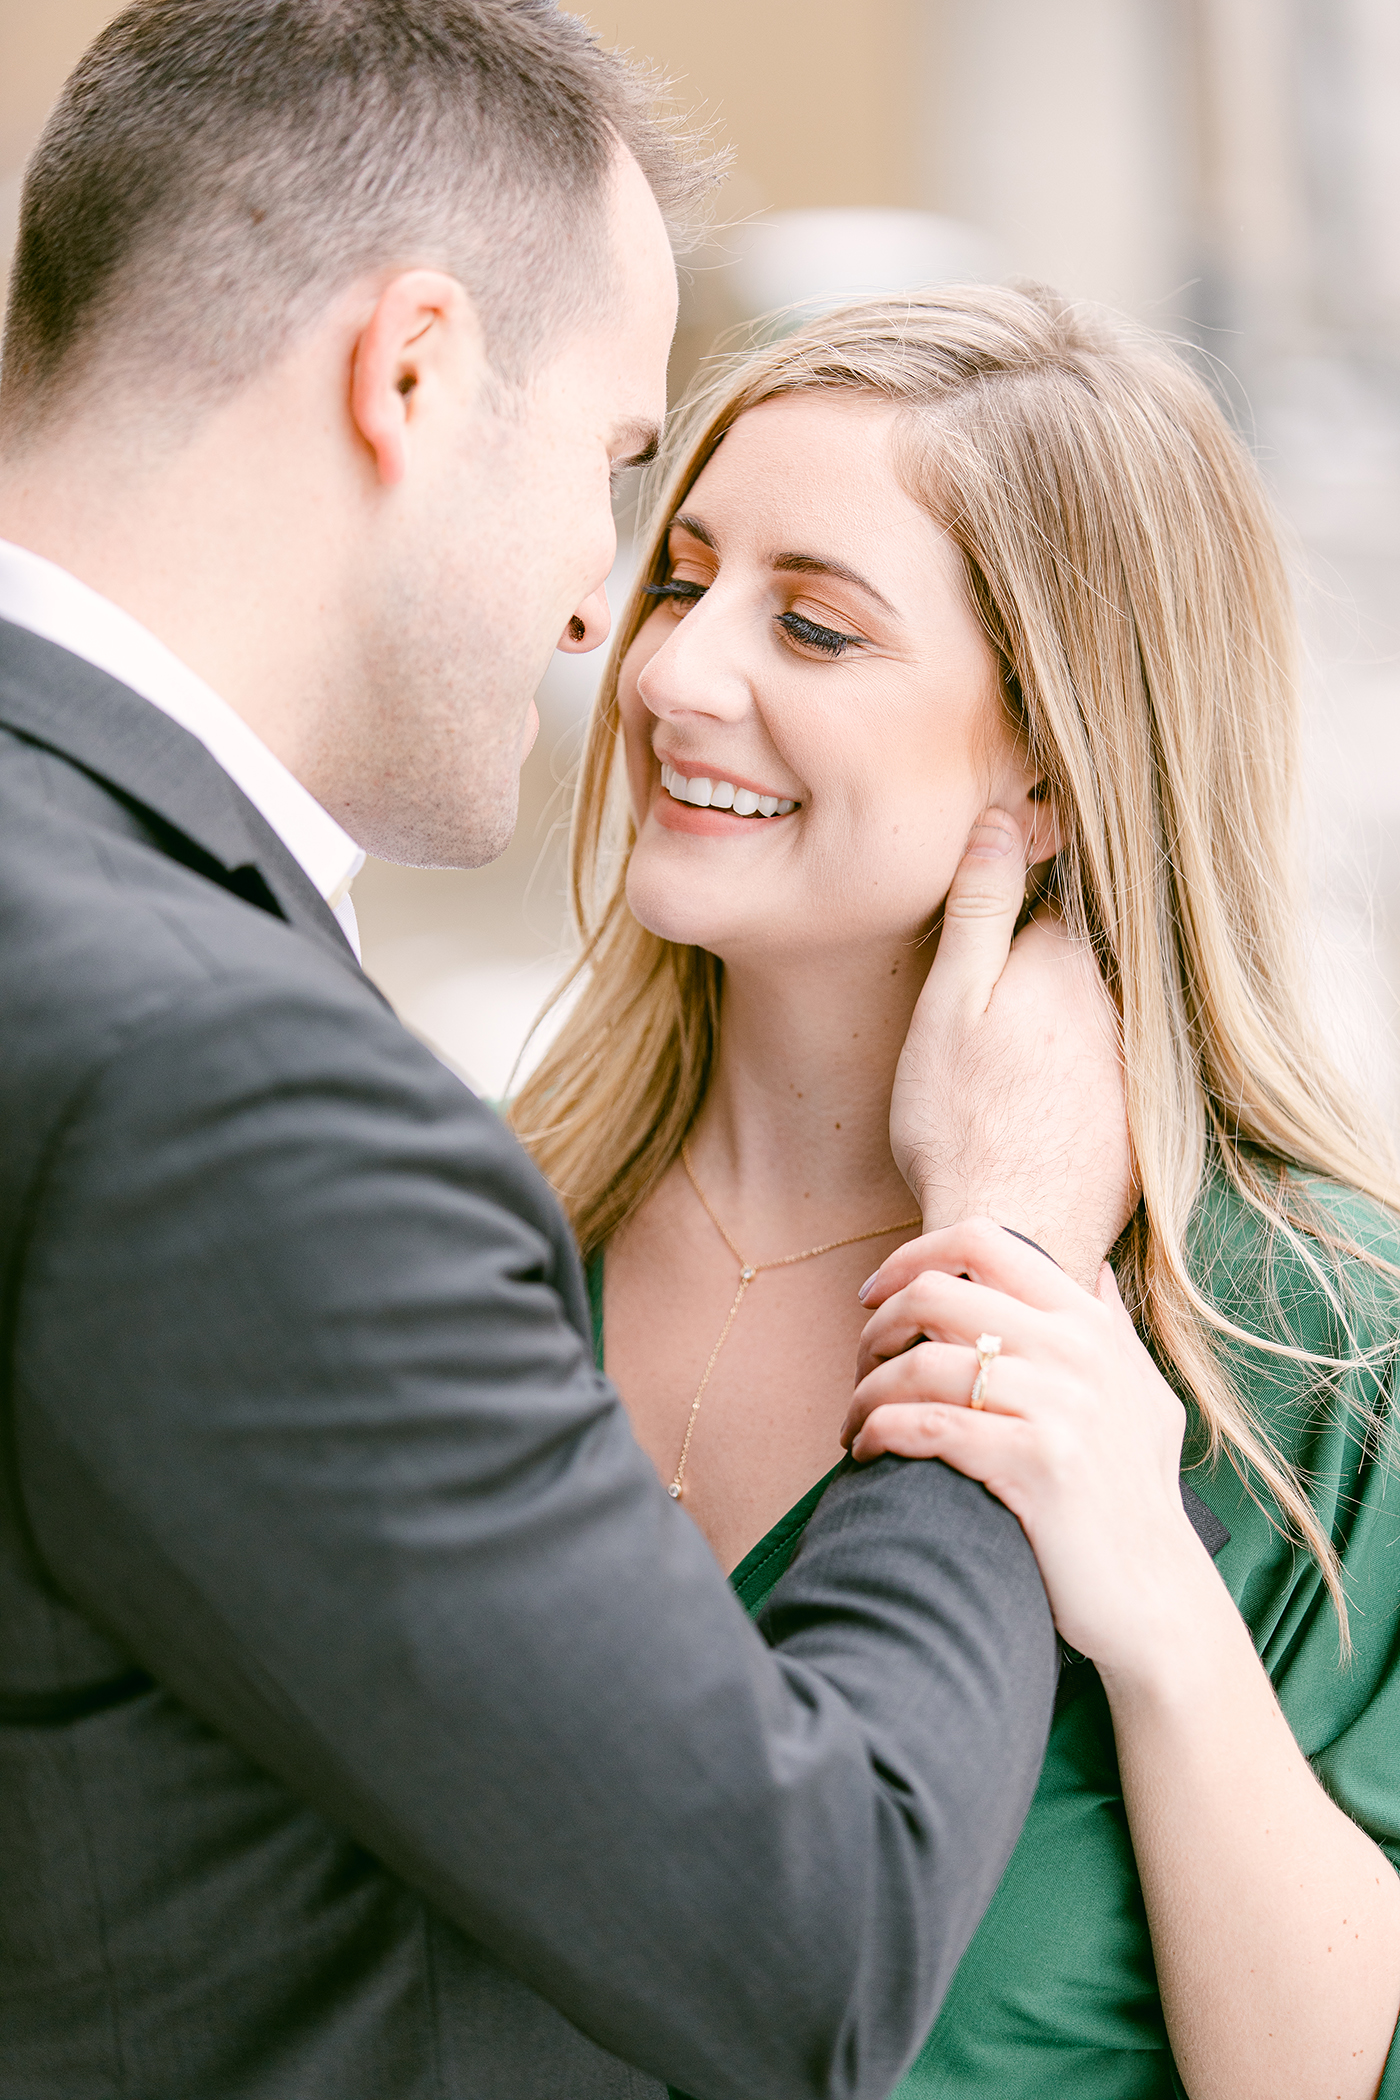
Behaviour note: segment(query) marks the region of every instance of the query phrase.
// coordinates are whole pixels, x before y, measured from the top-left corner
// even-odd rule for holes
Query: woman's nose
[[[637,691],[648,710],[661,719],[692,713],[722,720],[735,720],[753,704],[750,685],[739,660],[738,638],[732,630],[732,608],[729,619],[709,596],[686,613],[642,668],[637,679]]]
[[[605,589],[601,587],[581,603],[569,620],[557,645],[560,650],[570,653],[586,653],[601,646],[607,639],[611,629],[611,615]]]

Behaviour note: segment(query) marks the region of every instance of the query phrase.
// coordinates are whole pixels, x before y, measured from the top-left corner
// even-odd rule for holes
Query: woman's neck
[[[750,1259],[771,1260],[807,1245],[907,1219],[918,1210],[889,1152],[889,1105],[897,1060],[931,959],[931,948],[890,946],[866,954],[725,965],[718,1064],[689,1146],[696,1176],[735,1242]]]

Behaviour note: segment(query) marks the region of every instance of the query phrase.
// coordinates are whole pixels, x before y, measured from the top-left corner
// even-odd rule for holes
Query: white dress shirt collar
[[[194,673],[140,622],[60,567],[22,547],[0,540],[0,617],[70,651],[135,691],[198,739],[282,841],[335,914],[358,959],[359,935],[348,887],[364,865],[365,854],[227,702]]]

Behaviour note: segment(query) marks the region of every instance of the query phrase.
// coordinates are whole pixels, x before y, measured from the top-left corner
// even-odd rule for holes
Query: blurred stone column
[[[1252,363],[1299,352],[1353,355],[1394,365],[1400,345],[1400,11],[1391,0],[1189,0],[1196,131],[1195,233],[1206,276],[1203,319],[1244,336]]]
[[[1218,330],[1242,343],[1252,364],[1300,341],[1309,307],[1308,196],[1297,120],[1295,4],[1286,0],[1188,0],[1192,72],[1193,211],[1195,244],[1201,283],[1197,312],[1212,342]]]
[[[925,0],[919,61],[925,88],[918,141],[922,203],[981,229],[1005,257],[1009,270],[1136,313],[1170,328],[1191,308],[1190,24],[1175,0]]]

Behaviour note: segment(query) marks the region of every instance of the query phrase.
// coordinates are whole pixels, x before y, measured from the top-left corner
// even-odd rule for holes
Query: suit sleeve
[[[938,1466],[883,1461],[831,1490],[755,1633],[693,1526],[666,1498],[569,1312],[578,1272],[551,1198],[507,1131],[356,985],[312,970],[307,984],[203,984],[120,1043],[70,1106],[33,1197],[15,1304],[15,1438],[28,1519],[51,1578],[195,1712],[357,1839],[601,2044],[704,2100],[884,2095],[916,2052],[1014,1843],[1039,1771],[1054,1690],[1054,1644],[1039,1573],[1016,1523],[981,1488]]]

